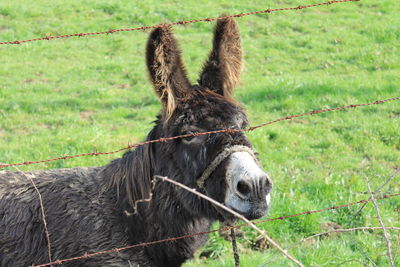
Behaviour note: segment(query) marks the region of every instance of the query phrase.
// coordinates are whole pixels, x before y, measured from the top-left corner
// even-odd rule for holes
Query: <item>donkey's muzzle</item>
[[[241,179],[237,179],[237,183],[234,186],[234,191],[241,199],[246,200],[255,200],[259,199],[260,200],[265,199],[267,195],[271,192],[272,188],[272,183],[270,179],[266,173],[260,177],[253,177]]]
[[[249,219],[255,219],[264,216],[270,204],[270,194],[273,184],[267,173],[262,170],[252,155],[246,152],[234,152],[230,157],[226,172],[226,181],[228,186],[225,197],[225,204],[229,207],[240,213]]]

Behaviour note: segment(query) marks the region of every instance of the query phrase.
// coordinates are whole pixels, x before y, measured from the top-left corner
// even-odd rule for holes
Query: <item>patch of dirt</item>
[[[231,241],[231,229],[225,229],[223,228],[219,230],[219,235],[222,237],[227,241]],[[238,238],[243,237],[244,235],[243,231],[239,229],[235,228],[234,227],[235,236]],[[224,224],[223,226],[225,226]]]
[[[54,127],[53,126],[46,123],[40,123],[39,122],[38,127],[48,129],[53,129]]]
[[[45,78],[37,80],[33,79],[28,79],[22,80],[22,83],[26,84],[29,83],[48,83],[49,81],[49,79]]]
[[[290,120],[290,123],[292,124],[296,123],[303,124],[310,124],[310,122],[305,120],[297,119],[294,119]]]
[[[115,84],[113,87],[120,89],[126,89],[130,87],[129,84]]]
[[[271,245],[265,237],[261,236],[260,236],[256,238],[251,245],[251,249],[262,252],[263,251],[271,247]]]
[[[91,118],[94,113],[94,111],[87,110],[87,111],[80,112],[80,116],[81,120],[90,120]]]
[[[321,228],[326,232],[334,230],[340,229],[344,228],[342,226],[336,223],[332,222],[325,222],[320,224]],[[338,235],[339,233],[332,232],[332,233],[327,234],[326,236],[330,237],[334,237]]]

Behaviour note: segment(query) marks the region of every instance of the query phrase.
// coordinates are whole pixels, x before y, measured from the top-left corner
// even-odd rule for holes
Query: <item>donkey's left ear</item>
[[[232,93],[235,86],[239,83],[242,66],[242,53],[240,35],[236,22],[233,19],[229,18],[220,20],[217,23],[214,34],[213,47],[208,59],[205,64],[201,76],[200,74],[199,84],[210,89],[211,90],[228,98],[232,98]]]
[[[181,58],[179,47],[170,27],[164,27],[153,30],[148,40],[146,54],[146,60],[151,80],[155,90],[161,101],[165,112],[170,115],[173,111],[178,101],[186,98],[191,93],[191,85],[187,77],[184,65]]]

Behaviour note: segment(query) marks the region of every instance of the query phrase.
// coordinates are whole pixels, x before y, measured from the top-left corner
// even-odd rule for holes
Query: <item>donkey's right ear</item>
[[[227,98],[231,99],[232,97],[233,90],[240,80],[240,75],[242,68],[242,53],[239,29],[235,21],[231,18],[226,18],[218,21],[214,32],[213,47],[208,59],[205,64],[199,80],[199,84]]]
[[[179,99],[185,99],[189,94],[191,89],[191,85],[187,77],[185,69],[181,57],[179,48],[176,40],[171,31],[171,27],[160,27],[152,31],[147,44],[146,59],[147,65],[152,83],[157,94],[161,100],[165,112],[169,115],[171,115]]]

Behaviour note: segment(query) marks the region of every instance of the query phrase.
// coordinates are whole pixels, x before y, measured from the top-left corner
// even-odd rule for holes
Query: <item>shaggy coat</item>
[[[32,177],[42,195],[48,230],[50,234],[52,260],[69,258],[99,251],[198,232],[207,231],[214,220],[223,221],[231,217],[207,202],[168,183],[153,180],[154,175],[166,176],[191,187],[196,188],[196,180],[210,163],[223,148],[230,145],[251,146],[243,133],[221,134],[198,136],[142,146],[103,167],[75,168],[28,172],[24,175],[20,172],[0,171],[0,266],[25,266],[49,262],[46,237],[37,193],[25,175]],[[213,48],[200,76],[199,84],[194,86],[188,80],[176,41],[169,28],[158,28],[151,33],[147,46],[146,58],[151,81],[162,104],[162,110],[146,140],[150,140],[194,132],[230,128],[240,129],[247,126],[246,115],[232,98],[232,91],[239,81],[242,57],[239,34],[236,23],[230,19],[218,21],[214,35]],[[124,250],[117,253],[109,253],[65,263],[62,266],[179,266],[187,259],[192,258],[195,251],[205,243],[207,236],[203,235],[145,247]],[[206,182],[204,189],[199,189],[223,204],[227,187],[225,175],[229,159],[221,163]],[[270,189],[268,185],[262,193],[264,198]],[[139,201],[148,197],[153,193],[151,201]]]

